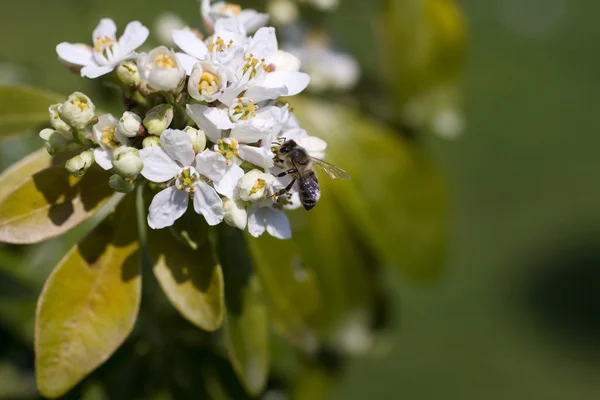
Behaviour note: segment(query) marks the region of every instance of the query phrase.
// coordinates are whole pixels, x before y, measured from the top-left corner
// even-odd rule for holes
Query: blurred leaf
[[[0,86],[0,139],[5,137],[29,133],[36,129],[43,124],[49,125],[49,118],[48,109],[50,105],[65,101],[60,95],[29,87],[15,86]]]
[[[306,399],[315,400],[323,400],[331,398],[331,390],[334,383],[334,380],[331,374],[323,366],[315,364],[306,364],[302,370],[295,376],[291,383],[290,395],[289,396],[290,400],[302,400]]]
[[[225,335],[229,358],[240,381],[249,394],[255,396],[259,394],[264,390],[269,374],[269,343],[268,314],[264,302],[259,282],[253,274],[253,264],[242,231],[224,224],[216,226],[217,237],[216,246],[227,284],[225,288],[227,311],[227,320]]]
[[[53,163],[53,157],[48,154],[46,150],[42,148],[29,155],[11,166],[0,175],[0,199],[4,198],[7,194],[12,192],[15,187],[22,183],[25,177],[31,176],[36,173],[51,166]]]
[[[174,237],[168,229],[158,230],[149,229],[148,234],[148,250],[154,262],[154,273],[167,297],[184,318],[200,328],[209,331],[216,331],[222,324],[225,312],[223,274],[220,266],[215,259],[212,248],[206,237],[196,251]]]
[[[399,268],[407,275],[419,280],[430,280],[439,275],[445,248],[446,208],[445,189],[440,175],[424,154],[380,123],[363,117],[348,109],[319,101],[298,98],[294,100],[295,112],[303,127],[312,135],[325,139],[329,145],[327,151],[329,161],[347,170],[352,177],[351,181],[327,181],[327,177],[320,178],[324,188],[320,202],[324,202],[331,195],[343,216],[335,224],[349,223],[352,228],[346,231],[352,233],[366,249],[370,249],[382,263]],[[328,237],[324,236],[319,241],[321,247],[338,240],[337,236]],[[314,213],[323,204],[319,204],[309,213]],[[315,235],[319,235],[319,229],[312,228]]]
[[[136,216],[131,195],[118,207],[116,212],[96,228],[78,245],[69,252],[49,277],[40,296],[36,318],[35,344],[37,384],[43,396],[55,398],[64,394],[88,374],[108,359],[130,333],[136,320],[140,301],[141,285],[139,251],[139,244],[137,240]]]
[[[455,86],[460,82],[465,60],[466,38],[466,22],[461,10],[453,0],[388,0],[376,23],[381,61],[385,81],[391,89],[396,105],[393,118],[401,117],[401,113],[397,112],[399,107],[403,107],[412,98],[434,87],[443,86]]]
[[[238,377],[250,395],[256,396],[264,391],[269,373],[269,339],[268,314],[261,295],[260,286],[255,276],[243,290],[242,299],[242,308],[239,314],[232,311],[227,313],[227,323],[225,329],[227,347],[230,360]]]
[[[4,242],[22,244],[39,242],[49,238],[55,237],[67,231],[93,216],[114,192],[106,183],[108,179],[108,174],[98,167],[93,167],[81,178],[76,178],[69,174],[63,166],[54,166],[36,173],[32,176],[22,175],[21,184],[0,201],[0,242]],[[20,165],[25,169],[33,169],[35,164],[41,163],[45,157],[40,155],[27,159],[31,162]],[[16,180],[17,170],[11,169],[0,177],[0,183],[5,178],[9,184]]]

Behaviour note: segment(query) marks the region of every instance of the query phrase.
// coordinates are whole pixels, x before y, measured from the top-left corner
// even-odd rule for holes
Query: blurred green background
[[[468,53],[463,83],[467,129],[464,136],[452,142],[428,135],[418,139],[443,172],[450,195],[449,245],[444,274],[430,284],[416,284],[398,275],[390,274],[390,283],[394,288],[394,312],[398,313],[395,346],[385,357],[353,359],[343,372],[332,397],[338,399],[391,398],[426,399],[438,398],[459,399],[600,398],[600,186],[598,182],[600,137],[597,127],[600,81],[600,29],[596,21],[600,3],[583,0],[464,0],[459,2],[468,19]],[[22,0],[3,4],[0,22],[0,83],[24,82],[67,94],[75,90],[93,91],[92,84],[70,74],[58,63],[53,47],[60,41],[86,41],[101,16],[113,17],[119,26],[136,17],[149,26],[160,12],[170,11],[198,24],[196,0],[170,2],[143,0],[57,1]],[[374,19],[364,17],[378,10],[384,1],[342,0],[341,11],[323,17],[331,20],[335,42],[356,55],[367,70],[377,62],[372,38],[359,32],[372,30]],[[0,164],[4,167],[15,161],[17,141],[7,140],[0,151]],[[10,378],[0,369],[0,382],[8,382]]]

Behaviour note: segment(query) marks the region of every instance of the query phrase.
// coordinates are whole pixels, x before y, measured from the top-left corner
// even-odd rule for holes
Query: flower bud
[[[138,86],[141,80],[140,73],[136,62],[132,61],[125,61],[120,63],[116,70],[117,77],[124,85],[133,86]]]
[[[81,130],[91,123],[95,117],[94,110],[95,112],[95,107],[89,97],[79,92],[74,92],[68,99],[68,100],[59,107],[59,115],[62,120],[72,127],[78,130]]]
[[[235,227],[241,230],[245,230],[247,223],[247,215],[246,206],[244,202],[240,200],[233,200],[228,198],[224,198],[223,201],[224,217],[224,221],[230,226]]]
[[[206,148],[206,137],[204,131],[196,129],[192,127],[188,126],[183,130],[188,134],[192,140],[193,149],[196,155],[200,153]]]
[[[139,133],[143,132],[142,121],[141,117],[136,114],[128,111],[123,114],[117,126],[117,132],[126,137],[132,138],[137,136]]]
[[[53,128],[60,131],[65,132],[71,132],[71,127],[64,121],[60,117],[59,111],[62,105],[63,104],[54,104],[49,107],[49,112],[50,122]]]
[[[190,96],[196,100],[210,102],[217,100],[217,98],[226,87],[227,83],[227,77],[225,73],[214,66],[214,64],[206,62],[199,62],[194,66],[188,82],[188,92]]]
[[[276,25],[286,25],[291,24],[298,19],[298,7],[293,1],[289,0],[274,0],[269,3],[268,13],[271,17],[271,21]]]
[[[124,180],[121,176],[117,175],[112,175],[109,179],[109,186],[113,188],[116,191],[122,193],[129,193],[133,191],[135,187],[134,183],[130,181]]]
[[[121,146],[114,150],[112,159],[113,169],[116,174],[129,181],[133,180],[143,169],[143,163],[136,148],[125,146]]]
[[[275,178],[273,175],[262,172],[256,169],[254,169],[245,174],[238,182],[239,196],[243,201],[257,201],[265,198],[271,185],[275,182]]]
[[[71,145],[73,143],[71,139],[67,138],[62,132],[49,129],[45,129],[40,132],[39,136],[46,141],[45,146],[49,154],[53,156],[59,153],[68,149]]]
[[[161,104],[151,109],[147,114],[143,121],[143,123],[148,133],[156,136],[160,136],[170,125],[173,119],[174,115],[173,106],[166,104]]]
[[[73,176],[78,177],[83,176],[90,166],[92,166],[94,162],[94,156],[92,151],[88,150],[81,153],[81,154],[74,157],[70,159],[66,162],[65,167]]]
[[[153,147],[157,147],[161,146],[159,137],[155,136],[149,136],[145,138],[142,143],[143,148]]]
[[[301,62],[297,57],[290,53],[283,51],[279,50],[273,61],[273,65],[275,66],[275,71],[282,72],[297,72],[300,70]]]
[[[173,52],[164,46],[160,46],[146,54],[140,54],[138,58],[138,66],[140,70],[140,74],[143,81],[151,89],[157,91],[165,91],[176,92],[181,91],[183,83],[186,77],[186,73],[184,69]]]

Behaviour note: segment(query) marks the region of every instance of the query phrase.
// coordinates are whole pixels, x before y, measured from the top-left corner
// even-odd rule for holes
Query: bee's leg
[[[296,178],[294,178],[286,187],[277,191],[271,195],[266,198],[273,198],[278,197],[290,191],[295,183],[296,182]]]
[[[296,169],[290,169],[290,170],[280,173],[276,175],[274,175],[275,177],[280,178],[285,176],[289,174],[293,174],[298,172],[297,171]]]

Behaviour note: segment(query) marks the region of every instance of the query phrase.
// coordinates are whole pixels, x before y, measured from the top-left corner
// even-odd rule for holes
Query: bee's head
[[[282,144],[278,150],[279,154],[285,155],[292,151],[292,150],[298,146],[297,143],[293,140],[287,140]]]

